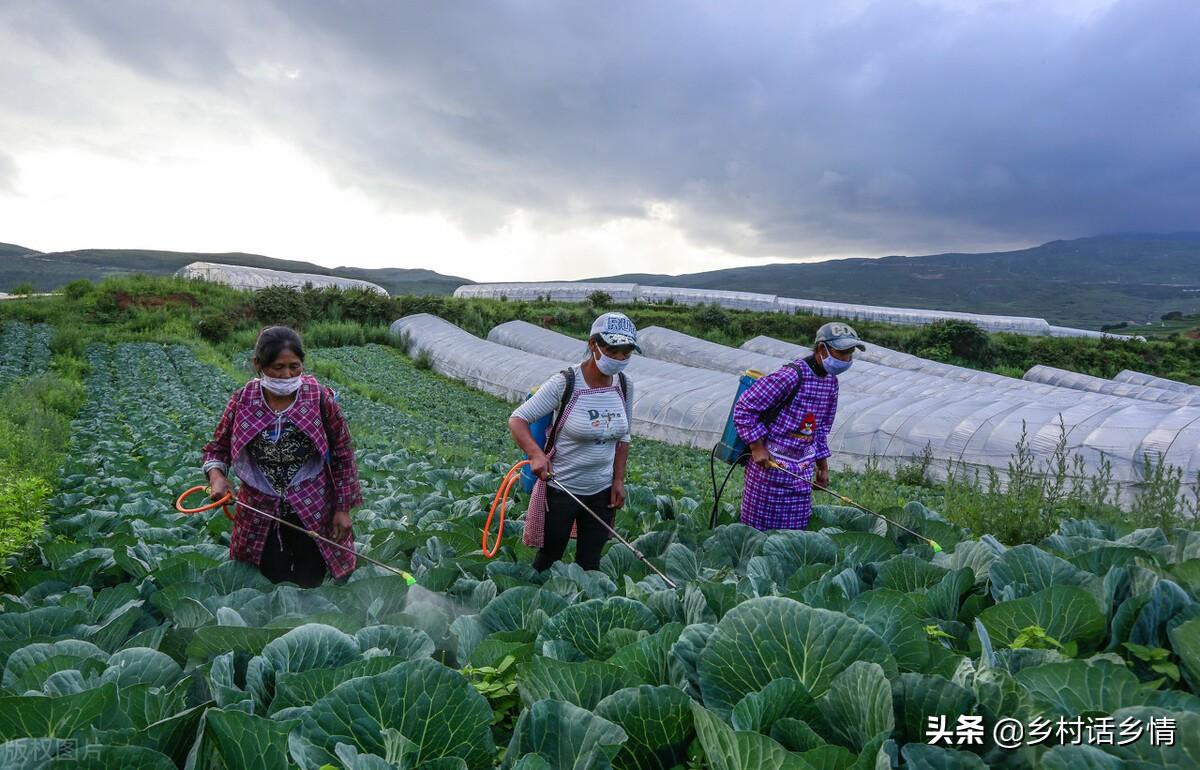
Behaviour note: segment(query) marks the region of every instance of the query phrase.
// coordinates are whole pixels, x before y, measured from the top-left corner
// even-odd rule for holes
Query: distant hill
[[[1165,314],[1176,310],[1188,316],[1200,315],[1200,232],[1163,235],[1129,234],[1055,241],[1024,250],[978,254],[951,253],[927,256],[836,260],[817,263],[785,263],[681,275],[631,274],[590,279],[639,282],[644,284],[753,291],[796,297],[870,304],[1043,317],[1052,323],[1090,328],[1123,322],[1138,325],[1158,321]],[[0,243],[0,292],[27,281],[42,291],[53,290],[78,277],[98,280],[107,275],[141,272],[156,275],[170,274],[196,260],[356,278],[377,283],[392,293],[447,294],[470,280],[422,269],[330,267],[241,253],[212,254],[140,250],[86,250],[44,253],[13,244]]]
[[[473,283],[468,279],[443,275],[430,270],[394,268],[370,269],[348,267],[328,268],[305,262],[277,259],[254,254],[236,253],[213,254],[146,250],[119,250],[97,249],[44,253],[11,244],[0,243],[0,290],[5,290],[25,282],[32,283],[38,290],[47,291],[56,289],[72,280],[86,278],[95,281],[110,275],[141,273],[153,275],[169,275],[190,262],[201,261],[261,267],[292,272],[310,273],[368,280],[383,287],[393,294],[449,294],[460,285]]]
[[[682,275],[630,274],[590,279],[655,285],[751,291],[819,300],[1042,317],[1055,324],[1097,328],[1104,324],[1157,322],[1166,312],[1200,313],[1200,233],[1181,233],[1166,235],[1118,235],[1055,241],[1024,250],[976,254],[949,253],[929,256],[834,260],[816,263],[755,266]]]
[[[38,254],[39,252],[20,246],[14,244],[0,243],[0,257]]]

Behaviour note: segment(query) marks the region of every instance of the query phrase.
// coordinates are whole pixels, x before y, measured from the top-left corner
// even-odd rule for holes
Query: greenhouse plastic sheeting
[[[720,438],[738,386],[738,376],[703,368],[695,368],[657,360],[634,354],[625,371],[634,384],[634,430],[636,434],[675,444],[706,448],[713,446]],[[586,354],[586,342],[521,321],[510,321],[497,326],[489,332],[488,341],[526,352],[555,359],[564,366],[581,362]]]
[[[642,301],[657,303],[672,302],[676,304],[689,305],[715,304],[725,308],[771,312],[777,311],[777,298],[773,295],[749,292],[652,286],[639,285],[638,295]]]
[[[949,461],[961,472],[986,474],[992,468],[1002,481],[1023,432],[1040,468],[1049,461],[1063,431],[1068,452],[1083,459],[1083,484],[1107,461],[1122,498],[1128,501],[1143,482],[1144,462],[1159,459],[1183,470],[1185,490],[1193,497],[1200,464],[1200,407],[1182,407],[1073,390],[1071,402],[1053,402],[911,371],[896,370],[863,361],[839,378],[841,393],[838,415],[829,438],[835,467],[863,468],[872,458],[890,468],[918,459],[927,446],[932,454],[931,476],[944,478]],[[392,325],[394,333],[408,335],[410,355],[426,350],[437,370],[514,402],[577,357],[583,342],[531,325],[504,325],[504,340],[554,355],[539,355],[474,337],[443,320],[426,315],[404,317]],[[694,368],[636,357],[628,370],[635,382],[634,431],[639,435],[697,447],[712,446],[726,420],[737,377],[729,372],[713,372],[710,381]],[[754,359],[758,367],[768,363],[760,356]],[[737,355],[731,347],[723,356]]]
[[[1120,382],[1044,365],[1035,365],[1025,373],[1024,378],[1029,381],[1049,384],[1065,388],[1124,397],[1147,401],[1185,406],[1200,405],[1200,395],[1165,389],[1149,385]]]
[[[1078,392],[1063,388],[937,362],[875,345],[866,341],[866,352],[856,352],[854,372],[863,369],[862,364],[867,363],[957,382],[983,386],[994,392],[1010,392],[1014,396],[1057,404],[1073,403],[1079,399]],[[759,336],[745,342],[742,349],[770,355],[786,357],[801,357],[811,352],[808,348],[765,336]],[[890,380],[899,376],[896,372],[879,371],[873,375]],[[1110,395],[1109,401],[1118,397]]]
[[[511,402],[523,401],[528,393],[564,367],[561,361],[520,351],[480,339],[445,320],[429,314],[415,314],[397,320],[390,326],[390,332],[402,340],[407,339],[406,352],[414,358],[423,352],[430,358],[434,371]]]
[[[652,326],[638,330],[638,341],[646,357],[679,364],[707,368],[740,376],[745,370],[755,370],[766,373],[773,371],[790,359],[733,348],[662,327]]]
[[[1067,451],[1083,459],[1085,480],[1099,472],[1102,461],[1108,461],[1122,498],[1129,501],[1143,480],[1145,461],[1160,459],[1183,470],[1186,491],[1194,497],[1200,460],[1200,407],[1164,404],[1061,388],[1057,397],[993,389],[977,383],[956,382],[919,372],[888,373],[863,361],[841,376],[841,402],[831,441],[834,452],[842,452],[850,465],[859,465],[873,453],[887,466],[913,461],[929,443],[935,477],[944,478],[947,460],[984,475],[990,467],[1003,480],[1025,426],[1029,446],[1041,464],[1048,460],[1065,430]],[[761,336],[747,343],[755,353],[778,355],[781,362],[804,352],[807,348]],[[948,384],[941,387],[929,383],[930,378]],[[890,388],[886,382],[889,376],[897,380]]]
[[[487,337],[488,341],[555,359],[563,362],[578,363],[584,361],[587,354],[587,344],[584,340],[546,330],[524,321],[515,320],[497,325],[490,330]],[[537,334],[544,330],[547,334]]]
[[[570,282],[474,284],[459,287],[455,292],[455,297],[477,297],[533,300],[544,297],[557,301],[583,301],[594,291],[604,291],[621,303],[631,303],[636,301],[663,302],[669,299],[682,304],[714,303],[729,308],[793,313],[799,311],[826,317],[836,317],[908,325],[924,325],[940,320],[961,320],[971,322],[988,331],[1044,336],[1052,334],[1049,322],[1039,318],[978,314],[966,312],[887,307],[784,297],[757,293],[675,287],[645,286],[630,283]]]
[[[941,370],[920,368],[900,369],[857,358],[863,353],[856,353],[856,362],[853,368],[841,377],[843,386],[865,393],[906,393],[913,396],[938,396],[944,398],[969,398],[979,393],[979,387],[990,397],[998,392],[1009,391],[1012,397],[1051,404],[1072,404],[1080,400],[1077,392],[1051,386],[1039,385],[1012,378],[996,377],[1004,381],[1005,387],[997,389],[986,383],[974,382],[953,376],[944,376]],[[811,354],[810,348],[763,336],[745,342],[742,349],[779,357],[784,360],[792,360]],[[1115,401],[1116,397],[1094,396],[1106,402]],[[937,363],[914,357],[908,357],[927,364]],[[868,343],[868,351],[875,348]]]
[[[627,304],[637,301],[638,285],[630,283],[610,283],[540,282],[538,283],[494,283],[465,285],[455,289],[454,296],[461,298],[483,298],[498,299],[503,298],[516,301],[534,301],[548,296],[552,301],[579,302],[587,300],[592,293],[599,291],[608,294],[615,303]]]
[[[1050,336],[1055,337],[1068,337],[1083,338],[1104,339],[1109,338],[1118,340],[1145,341],[1144,337],[1137,335],[1120,335],[1102,331],[1050,325]]]
[[[820,316],[828,316],[904,325],[925,325],[941,320],[960,320],[972,323],[987,331],[1016,333],[1028,335],[1048,335],[1051,330],[1047,321],[1037,318],[985,315],[962,312],[889,307],[778,297],[777,304],[781,310],[787,312],[801,311]]]
[[[1122,370],[1113,379],[1117,382],[1123,382],[1140,385],[1147,385],[1173,391],[1200,395],[1200,387],[1183,382],[1155,376],[1131,370]]]
[[[380,286],[367,281],[324,275],[288,272],[262,268],[204,262],[193,262],[176,271],[176,276],[216,283],[243,290],[257,290],[274,286],[302,288],[307,285],[319,288],[363,289],[388,296],[388,292]]]

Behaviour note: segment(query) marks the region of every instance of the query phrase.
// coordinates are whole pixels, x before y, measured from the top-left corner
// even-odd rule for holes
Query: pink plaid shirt
[[[266,405],[259,380],[253,380],[232,395],[217,426],[212,440],[203,447],[203,463],[243,469],[237,500],[278,516],[285,499],[307,530],[327,536],[334,511],[347,511],[363,502],[348,425],[331,392],[311,376],[305,375],[295,400],[284,416],[309,438],[319,456],[329,458],[316,476],[296,481],[279,497],[274,490],[256,488],[246,479],[260,476],[252,466],[253,462],[245,448],[256,436],[275,422],[277,415]],[[258,565],[274,522],[245,508],[238,508],[230,544],[231,558]],[[351,574],[357,565],[355,555],[316,540],[318,548],[335,579]],[[354,548],[352,533],[340,544]]]

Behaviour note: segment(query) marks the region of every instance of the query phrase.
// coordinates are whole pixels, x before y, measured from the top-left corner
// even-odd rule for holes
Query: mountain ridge
[[[0,243],[0,287],[6,289],[27,281],[43,292],[57,289],[69,281],[84,278],[95,281],[111,275],[142,273],[153,275],[170,275],[190,262],[201,261],[366,280],[378,284],[393,294],[449,294],[460,285],[474,283],[468,279],[445,275],[423,268],[368,268],[344,267],[328,268],[304,261],[282,259],[241,252],[208,253],[137,249],[85,249],[57,252],[40,252],[17,245]]]
[[[1200,313],[1200,233],[1190,231],[1160,235],[1123,234],[1054,241],[1025,249],[977,254],[958,252],[918,256],[891,255],[878,258],[852,258],[810,263],[779,263],[676,275],[630,273],[593,278],[587,280],[642,283],[648,285],[761,292],[783,296],[863,304],[1041,317],[1057,324],[1097,328],[1105,324],[1157,322],[1167,312]]]
[[[1164,234],[1129,233],[1056,240],[1024,249],[985,253],[948,252],[943,254],[840,259],[813,263],[780,263],[674,275],[629,273],[586,280],[635,282],[650,285],[751,291],[810,299],[1044,318],[1055,324],[1093,328],[1120,323],[1135,325],[1157,321],[1166,313],[1200,314],[1200,232],[1187,231]],[[21,283],[32,283],[39,291],[50,291],[78,278],[97,280],[109,275],[139,272],[164,276],[195,260],[369,280],[396,294],[450,294],[457,287],[474,281],[422,268],[327,268],[311,263],[240,252],[200,253],[137,249],[86,249],[46,253],[9,243],[0,243],[0,290],[9,290]]]

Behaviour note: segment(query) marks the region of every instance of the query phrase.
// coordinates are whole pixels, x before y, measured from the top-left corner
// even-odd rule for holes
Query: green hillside
[[[38,254],[39,252],[14,244],[4,243],[0,243],[0,257],[17,256]]]
[[[460,285],[472,282],[463,278],[442,275],[431,270],[394,268],[370,269],[348,267],[328,268],[306,262],[278,259],[259,255],[235,252],[218,254],[144,250],[91,249],[61,252],[43,253],[10,244],[0,244],[0,291],[28,282],[43,291],[54,290],[73,280],[84,278],[96,281],[111,275],[142,273],[153,275],[169,275],[193,261],[203,261],[368,280],[383,287],[393,294],[449,294]]]
[[[1050,242],[1033,248],[1007,252],[835,260],[818,263],[757,266],[682,275],[629,274],[592,280],[630,281],[652,285],[752,291],[821,300],[1042,317],[1056,324],[1092,328],[1124,322],[1133,325],[1159,321],[1166,312],[1200,313],[1200,232],[1166,235],[1109,236]]]

